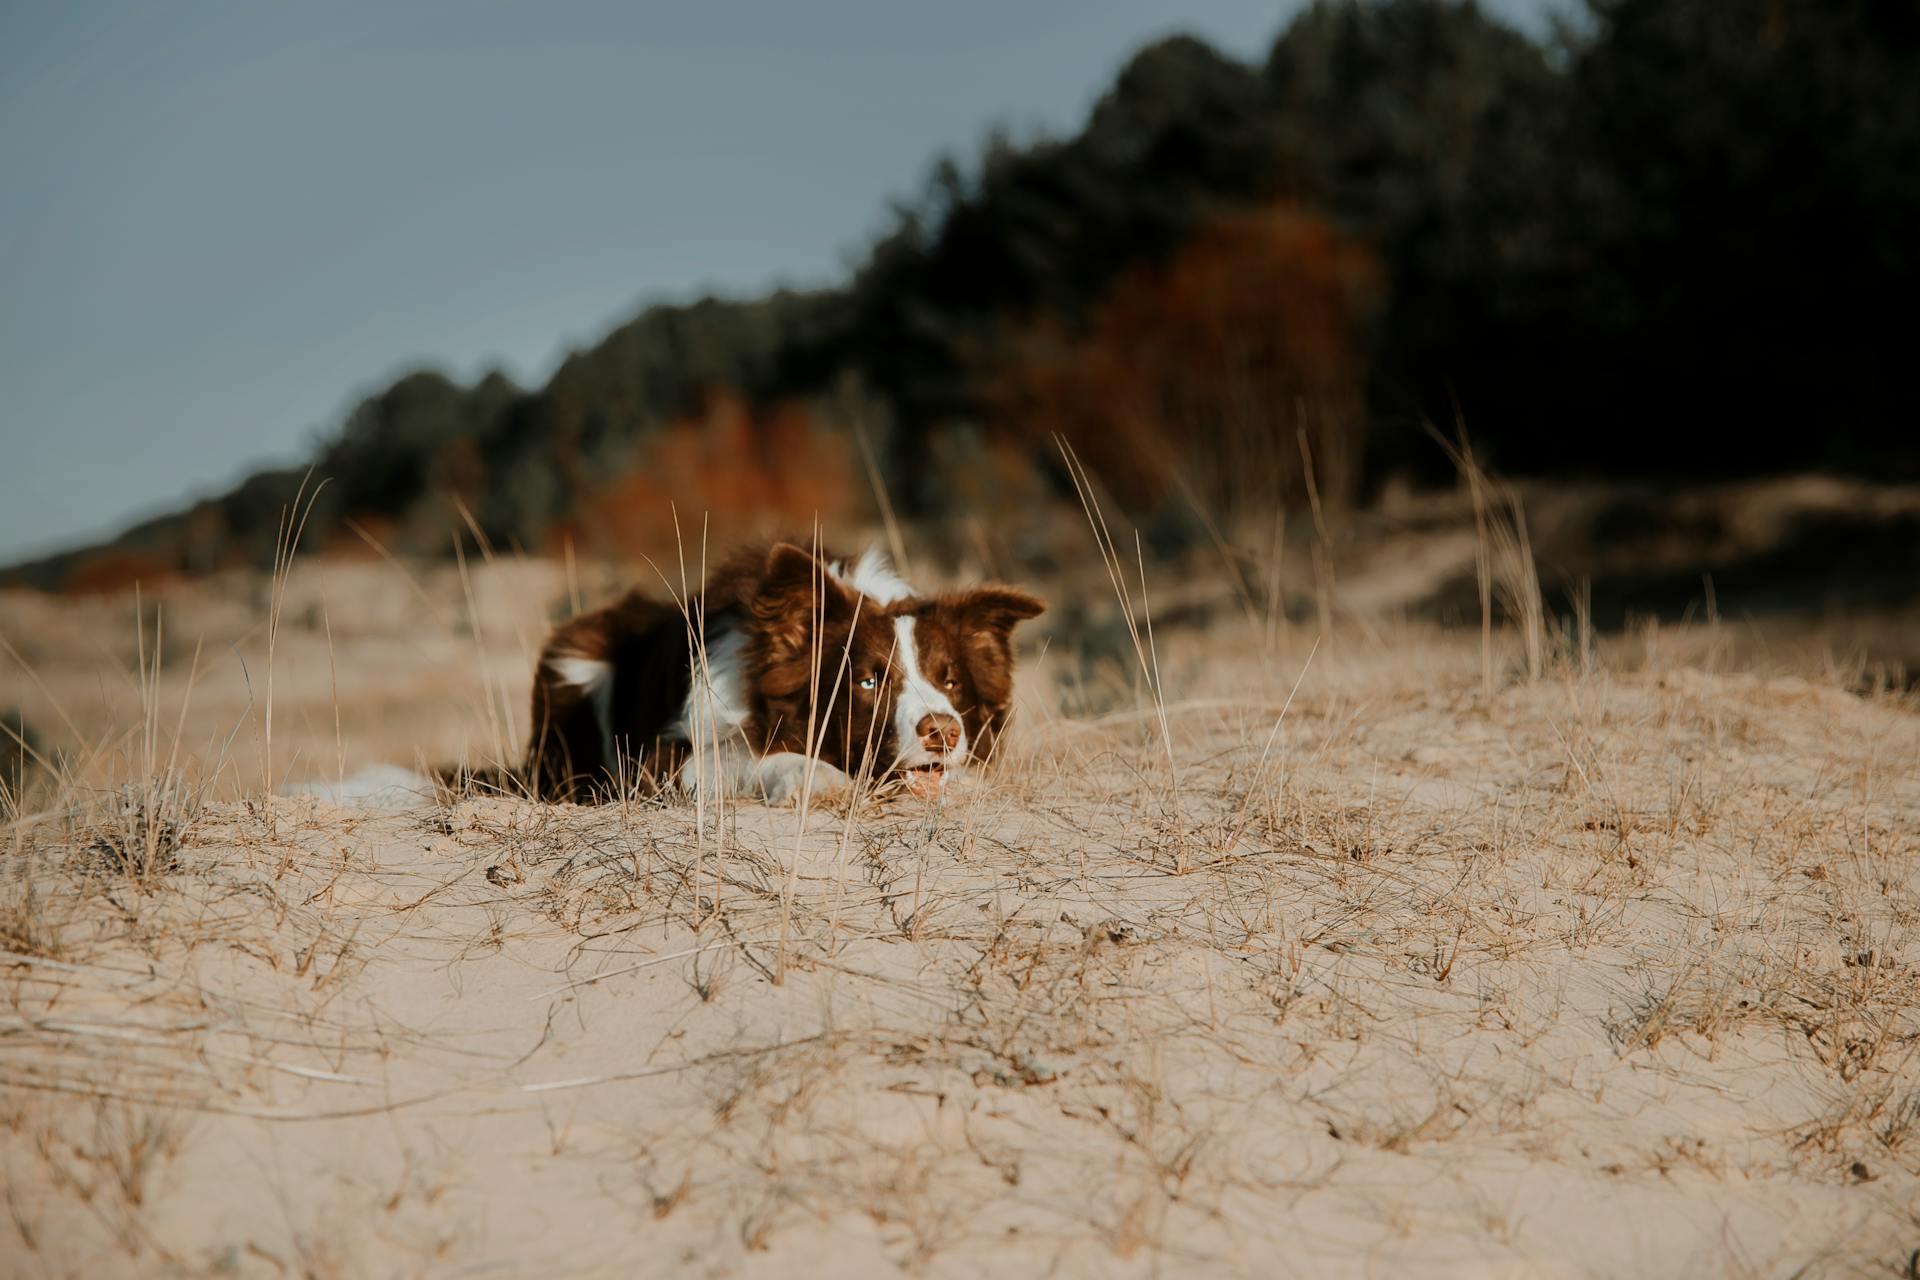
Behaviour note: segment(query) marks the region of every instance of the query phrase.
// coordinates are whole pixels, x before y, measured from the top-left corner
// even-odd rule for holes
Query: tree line
[[[368,396],[316,454],[311,473],[326,478],[310,526],[377,528],[407,550],[445,549],[448,528],[469,526],[498,545],[540,549],[577,530],[614,479],[655,463],[664,434],[724,419],[743,449],[776,449],[859,422],[895,500],[912,514],[941,515],[932,461],[956,434],[1028,451],[1037,470],[1058,483],[1057,432],[1136,507],[1199,499],[1246,505],[1291,500],[1312,469],[1335,501],[1360,501],[1391,476],[1443,480],[1449,465],[1425,428],[1465,426],[1481,456],[1510,473],[1695,479],[1805,468],[1920,475],[1902,310],[1920,276],[1920,9],[1908,0],[1589,0],[1585,14],[1538,41],[1454,0],[1319,0],[1284,26],[1263,63],[1246,64],[1185,36],[1140,50],[1071,137],[989,140],[971,158],[942,157],[840,288],[649,308],[530,389],[494,373],[469,386],[421,371]],[[309,473],[305,467],[255,475],[231,492],[128,532],[117,545],[181,570],[269,557],[282,514]],[[14,571],[55,583],[85,562],[78,552]]]

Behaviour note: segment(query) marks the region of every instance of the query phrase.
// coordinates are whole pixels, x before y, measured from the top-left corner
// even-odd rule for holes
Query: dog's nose
[[[955,749],[960,743],[963,733],[962,724],[957,716],[947,713],[935,713],[922,716],[916,727],[922,746],[930,751],[943,752]]]

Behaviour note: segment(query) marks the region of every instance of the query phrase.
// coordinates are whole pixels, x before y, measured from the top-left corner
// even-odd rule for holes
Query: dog
[[[577,616],[552,632],[539,658],[532,697],[532,732],[520,780],[539,799],[585,801],[608,798],[628,787],[718,792],[779,803],[800,795],[844,792],[862,779],[932,798],[969,763],[990,759],[1010,719],[1014,669],[1012,629],[1045,611],[1041,599],[1004,584],[924,596],[901,578],[875,549],[849,561],[782,542],[738,552],[718,568],[684,609],[633,590],[610,606]]]

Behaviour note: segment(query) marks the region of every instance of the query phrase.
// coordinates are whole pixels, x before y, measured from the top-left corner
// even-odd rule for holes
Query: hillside
[[[1899,332],[1878,319],[1920,281],[1911,233],[1920,207],[1920,17],[1876,0],[1628,0],[1596,6],[1584,31],[1543,48],[1471,7],[1438,0],[1321,1],[1281,31],[1263,65],[1244,65],[1188,37],[1142,49],[1069,138],[990,142],[968,162],[943,157],[841,288],[647,309],[530,389],[493,374],[470,386],[419,371],[366,398],[306,467],[271,472],[111,540],[9,569],[11,582],[83,588],[270,561],[285,511],[318,483],[303,546],[442,554],[474,532],[496,547],[656,550],[678,510],[850,519],[871,513],[855,427],[872,443],[886,487],[910,514],[943,515],[956,495],[1021,475],[1036,494],[1058,488],[1053,435],[1063,433],[1142,518],[1161,513],[1219,457],[1294,458],[1306,432],[1330,501],[1361,501],[1396,474],[1427,481],[1451,471],[1420,426],[1463,416],[1484,456],[1509,473],[1694,478],[1818,468],[1920,475]],[[1304,498],[1304,470],[1285,462],[1255,490],[1204,495],[1255,512]]]

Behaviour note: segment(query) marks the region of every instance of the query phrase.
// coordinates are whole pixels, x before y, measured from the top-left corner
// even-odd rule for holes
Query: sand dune
[[[1700,670],[1704,648],[1670,632],[1528,680],[1503,657],[1487,690],[1477,639],[1400,626],[1254,644],[1219,627],[1160,637],[1169,703],[1110,692],[1104,712],[1064,693],[1081,675],[1052,651],[1032,662],[1013,754],[933,808],[911,799],[822,812],[645,802],[587,810],[484,797],[390,809],[135,786],[13,823],[5,873],[0,1248],[11,1274],[467,1275],[1895,1275],[1920,1240],[1920,721],[1900,699],[1856,696],[1823,679]],[[287,715],[306,762],[329,756],[325,718]],[[206,676],[209,724],[233,710]]]

